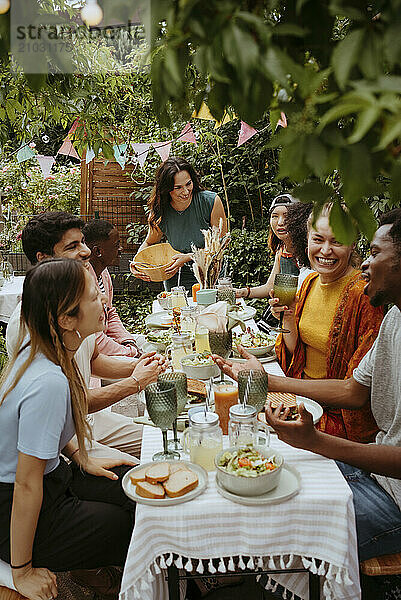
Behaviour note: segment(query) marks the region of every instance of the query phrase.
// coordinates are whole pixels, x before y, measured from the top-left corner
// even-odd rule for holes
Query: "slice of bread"
[[[198,486],[198,477],[193,471],[188,469],[189,470],[183,470],[177,471],[171,475],[166,483],[164,483],[164,488],[168,496],[174,498],[179,497],[184,495],[193,489]]]
[[[171,475],[176,472],[181,471],[190,471],[190,469],[185,465],[179,462],[175,463],[170,463],[170,475]]]
[[[169,464],[165,462],[160,462],[153,465],[146,470],[145,477],[147,482],[154,483],[161,483],[165,481],[169,478],[170,472]]]
[[[134,472],[130,474],[130,479],[133,484],[135,484],[140,481],[145,481],[146,477],[145,478],[146,472],[146,471],[148,467],[144,467],[141,469],[139,469]]]
[[[206,397],[206,387],[205,383],[199,380],[191,378],[187,378],[187,388],[188,394],[193,394],[201,396],[204,398]]]
[[[136,486],[136,493],[140,496],[147,498],[156,499],[162,499],[165,495],[165,491],[162,485],[158,484],[153,484],[146,481],[139,481]]]

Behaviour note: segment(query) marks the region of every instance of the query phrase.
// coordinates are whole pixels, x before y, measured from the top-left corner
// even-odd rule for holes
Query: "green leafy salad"
[[[161,343],[168,345],[171,343],[171,336],[172,332],[171,330],[163,331],[159,331],[159,330],[155,332],[151,332],[147,333],[146,337],[148,341],[152,343],[152,342]]]
[[[219,461],[219,466],[227,472],[237,476],[252,477],[256,477],[266,472],[275,470],[279,466],[276,462],[275,456],[267,458],[260,453],[251,445],[248,445],[231,452],[229,451],[224,452]]]

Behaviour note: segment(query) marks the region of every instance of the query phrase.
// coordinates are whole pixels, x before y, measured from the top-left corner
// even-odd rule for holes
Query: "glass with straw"
[[[187,377],[185,373],[177,372],[164,372],[158,376],[158,384],[160,389],[168,388],[172,384],[176,387],[177,405],[177,417],[174,421],[172,426],[174,435],[172,440],[169,440],[168,447],[171,450],[181,450],[183,449],[177,434],[177,419],[178,417],[184,409],[187,403]]]
[[[210,349],[212,353],[220,356],[226,360],[230,355],[232,350],[232,332],[230,329],[229,331],[219,332],[209,331],[208,336]],[[225,381],[224,380],[224,373],[221,369],[221,382]]]
[[[241,370],[238,374],[238,391],[240,403],[253,406],[258,413],[264,408],[266,401],[268,389],[268,375],[265,371],[245,370]]]
[[[176,451],[168,449],[167,431],[172,425],[177,416],[177,396],[176,387],[173,383],[168,387],[161,389],[157,383],[153,383],[148,385],[145,389],[146,406],[150,418],[156,427],[158,427],[162,430],[163,440],[163,451],[153,455],[152,460],[157,461],[157,460],[180,459],[180,454]]]
[[[280,273],[275,275],[274,284],[274,297],[279,298],[280,302],[279,306],[290,306],[294,300],[296,295],[298,283],[298,276]],[[273,327],[272,329],[281,333],[290,333],[290,330],[283,328],[283,320],[284,314],[283,310],[280,314],[280,322],[278,327]]]

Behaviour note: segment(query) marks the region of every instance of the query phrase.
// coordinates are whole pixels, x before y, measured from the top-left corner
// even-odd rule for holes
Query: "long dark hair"
[[[310,268],[310,264],[308,254],[308,221],[313,209],[313,203],[303,203],[299,202],[288,206],[285,222],[286,222],[286,228],[289,235],[293,256],[297,259],[300,266],[305,266]]]
[[[149,212],[149,223],[151,227],[157,226],[163,216],[166,207],[171,201],[170,193],[174,187],[174,178],[176,174],[182,171],[187,171],[189,174],[193,183],[193,195],[204,189],[194,168],[186,159],[179,157],[170,157],[160,165],[156,172],[155,179],[155,183],[148,202]]]

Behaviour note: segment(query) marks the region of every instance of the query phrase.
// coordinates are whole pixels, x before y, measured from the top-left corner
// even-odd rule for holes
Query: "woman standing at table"
[[[364,291],[366,283],[361,276],[361,271],[356,268],[357,257],[353,247],[340,244],[335,238],[329,222],[331,206],[326,204],[313,228],[311,216],[308,222],[308,255],[311,267],[315,272],[308,275],[302,285],[295,303],[289,307],[284,307],[283,327],[291,333],[280,334],[276,343],[276,351],[281,367],[287,376],[311,379],[347,379],[372,345],[377,336],[383,316],[382,307],[372,307]],[[318,426],[320,430],[339,437],[361,442],[371,442],[378,431],[369,407],[358,410],[348,410],[324,408],[324,414]],[[274,315],[278,318],[283,308],[278,306],[279,300],[275,297],[269,301]]]
[[[127,552],[134,521],[134,505],[127,501],[118,478],[128,467],[119,467],[113,471],[107,469],[121,465],[122,461],[88,458],[84,443],[90,436],[90,430],[85,418],[87,413],[86,389],[73,357],[82,340],[104,327],[104,313],[102,299],[93,279],[79,260],[55,259],[41,262],[27,273],[23,288],[21,318],[29,333],[29,339],[21,334],[15,352],[0,381],[0,558],[11,565],[14,584],[19,593],[32,600],[46,600],[57,596],[56,578],[52,571],[93,569],[109,565],[123,566]],[[61,452],[72,461],[69,465],[61,456]],[[70,441],[77,434],[78,444]]]
[[[180,283],[189,290],[197,282],[190,266],[192,260],[191,243],[200,248],[204,248],[204,238],[201,230],[214,226],[218,227],[221,218],[223,221],[222,236],[227,232],[227,221],[222,201],[216,193],[204,189],[193,166],[183,158],[171,157],[161,164],[156,173],[155,184],[148,203],[149,209],[149,227],[147,236],[139,250],[160,242],[164,236],[173,248],[179,252],[174,257],[174,262],[165,270],[170,277],[164,284],[167,291],[177,285],[178,275],[178,270],[182,268]],[[134,269],[133,275],[146,281],[150,281],[149,277]]]

